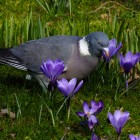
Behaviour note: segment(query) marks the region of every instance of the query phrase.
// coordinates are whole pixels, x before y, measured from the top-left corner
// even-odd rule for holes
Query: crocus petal
[[[54,67],[53,65],[53,61],[49,59],[45,62],[45,67],[47,74],[48,72],[49,77],[53,76],[53,70],[54,72],[53,68],[54,70],[53,66]]]
[[[61,59],[57,59],[52,62],[55,64],[55,65],[59,63],[59,62],[63,62],[62,61]]]
[[[91,107],[93,107],[97,105],[97,104],[93,99],[91,102]]]
[[[98,108],[97,113],[100,113],[104,107],[104,103],[101,101],[99,101],[98,104]]]
[[[119,119],[118,124],[118,126],[123,127],[129,118],[129,112],[123,112]]]
[[[127,75],[133,67],[133,66],[132,62],[125,62],[123,65],[123,66],[124,71]]]
[[[54,65],[53,72],[52,76],[53,74],[56,78],[57,77],[63,72],[64,68],[64,63],[63,62],[59,62],[59,63]]]
[[[88,120],[93,122],[95,124],[99,121],[97,119],[94,115],[90,115],[88,118]]]
[[[99,139],[93,132],[91,139],[92,140],[99,140]]]
[[[135,55],[136,54],[133,55],[131,51],[128,51],[125,56],[125,64],[127,62],[131,62],[133,64],[137,59],[138,61],[138,55],[137,54]],[[134,61],[134,62],[133,63],[133,61]]]
[[[89,111],[89,106],[86,101],[85,103],[84,101],[83,105],[83,109],[85,114],[87,114]]]
[[[46,64],[43,60],[41,67],[40,68],[43,73],[49,78],[50,78],[50,72],[46,66]]]
[[[61,92],[61,93],[65,95],[63,96],[68,96],[67,88],[67,84],[66,86],[61,80],[59,81],[57,81],[57,87]]]
[[[119,135],[121,132],[121,130],[123,126],[123,122],[125,121],[125,115],[123,118],[123,114],[120,110],[116,110],[114,113],[113,117],[114,121],[114,126],[116,129]]]
[[[116,44],[115,46],[113,45],[111,46],[109,46],[109,54],[110,58],[112,56],[114,55],[112,55],[116,48]]]
[[[140,62],[140,53],[138,52],[136,53],[138,58],[138,62]]]
[[[74,78],[70,80],[68,84],[67,90],[69,94],[71,93],[72,94],[76,85],[77,81],[77,80],[78,79]]]
[[[129,51],[125,54],[124,59],[124,63],[127,62],[128,62],[131,61],[132,53],[133,52]],[[127,60],[128,60],[129,61],[127,61]]]
[[[119,50],[120,50],[122,46],[122,42],[121,41],[118,45],[118,47],[113,50],[110,50],[113,52],[110,53],[110,57],[111,57],[116,54],[117,54]]]
[[[108,117],[110,121],[114,128],[115,127],[116,129],[116,125],[115,125],[113,116],[109,111],[108,116]]]
[[[64,68],[64,67],[63,63],[59,63],[55,65],[54,65],[51,72],[51,79],[56,80],[58,76],[61,76],[59,75],[63,72]]]
[[[77,115],[82,117],[85,116],[85,113],[78,111],[80,112],[76,112]]]
[[[122,114],[123,113],[119,110],[117,110],[113,113],[115,114],[113,115],[115,120],[118,121]]]
[[[90,115],[88,119],[88,125],[90,129],[92,129],[94,125],[99,121],[97,119],[94,115]]]
[[[94,114],[96,114],[98,109],[99,108],[98,103],[93,100],[91,102],[91,112],[93,108],[94,110]]]
[[[109,43],[108,47],[109,49],[109,54],[113,52],[114,50],[115,48],[116,50],[117,40],[114,38],[110,40]]]
[[[117,43],[117,40],[114,38],[110,40],[109,43],[108,47],[113,47],[111,46],[116,47]]]
[[[92,121],[88,121],[88,126],[90,130],[93,129],[94,123]]]
[[[131,51],[128,51],[125,56],[125,62],[129,62],[133,59],[132,58],[133,55]]]
[[[139,61],[139,57],[138,53],[137,53],[133,55],[132,60],[133,66]]]
[[[125,62],[124,58],[122,54],[119,54],[120,66],[123,67],[123,65]]]
[[[97,112],[98,108],[98,106],[95,106],[91,108],[89,112],[91,114],[93,114]]]
[[[62,80],[58,80],[62,83],[64,84],[62,85],[68,86],[68,80],[64,78],[60,79]]]
[[[82,86],[83,84],[83,80],[81,81],[80,82],[77,86],[73,92],[73,94],[74,94],[79,91],[79,90]]]
[[[129,136],[130,140],[139,140],[136,138],[137,137],[132,134],[129,134]]]

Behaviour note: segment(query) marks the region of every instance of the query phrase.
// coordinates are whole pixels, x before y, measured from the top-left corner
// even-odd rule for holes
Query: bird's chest
[[[80,57],[82,56],[78,57],[76,56],[75,58],[74,56],[68,61],[67,66],[67,70],[65,74],[65,78],[70,79],[75,77],[76,78],[81,79],[88,76],[93,69],[94,71],[94,69],[97,65],[98,64],[98,60],[95,56],[95,59],[94,57],[86,56]]]

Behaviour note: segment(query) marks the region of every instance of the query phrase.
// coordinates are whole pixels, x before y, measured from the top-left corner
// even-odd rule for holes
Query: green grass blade
[[[44,104],[47,108],[50,114],[52,119],[52,123],[55,128],[55,121],[54,116],[52,110],[53,109],[50,109],[48,105],[46,103],[41,96],[39,96],[43,102]]]
[[[42,113],[43,104],[40,105],[40,106],[39,119],[39,125],[41,123],[41,119]]]
[[[5,47],[8,47],[8,43],[9,37],[8,38],[9,33],[8,28],[8,20],[6,16],[5,23]]]
[[[22,112],[21,114],[21,109],[19,101],[16,94],[15,95],[15,96],[18,108],[17,117],[18,118],[20,114],[21,117]]]
[[[117,26],[116,28],[117,24],[117,16],[115,12],[114,18],[112,24],[112,32],[114,36]]]
[[[14,24],[14,20],[13,15],[10,19],[10,26],[9,39],[9,45],[7,46],[11,47],[12,45],[13,36]]]
[[[44,5],[38,0],[36,0],[41,7],[46,11],[46,9]]]

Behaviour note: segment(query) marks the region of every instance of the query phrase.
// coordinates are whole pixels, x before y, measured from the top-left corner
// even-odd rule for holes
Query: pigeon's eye
[[[99,41],[96,42],[99,44]]]

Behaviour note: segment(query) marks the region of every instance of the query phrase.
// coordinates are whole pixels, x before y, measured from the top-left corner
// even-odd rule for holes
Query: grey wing
[[[80,37],[74,36],[51,36],[53,37],[44,38],[36,40],[28,41],[28,42],[21,45],[17,47],[12,48],[11,50],[12,54],[18,58],[18,59],[24,63],[27,68],[28,69],[35,72],[40,72],[40,66],[43,60],[50,59],[52,59],[53,60],[58,58],[64,61],[65,65],[66,64],[72,53],[73,49],[74,46],[75,48],[78,44],[78,40],[79,42]]]

